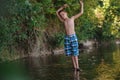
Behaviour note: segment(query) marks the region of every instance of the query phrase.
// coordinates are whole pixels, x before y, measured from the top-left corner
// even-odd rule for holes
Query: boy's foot
[[[80,71],[80,69],[78,68],[76,68],[76,71]]]
[[[73,71],[80,71],[80,69],[78,68],[73,68]]]

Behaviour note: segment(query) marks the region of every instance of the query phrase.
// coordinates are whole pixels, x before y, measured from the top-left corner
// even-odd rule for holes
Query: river
[[[79,58],[79,62],[81,71],[79,72],[74,71],[72,68],[71,58],[70,57],[66,57],[64,54],[50,55],[45,55],[37,57],[28,57],[21,59],[11,61],[7,61],[0,63],[0,80],[120,80],[120,45],[110,44],[112,45],[103,45],[92,48],[94,49],[88,50],[87,49],[80,52]]]

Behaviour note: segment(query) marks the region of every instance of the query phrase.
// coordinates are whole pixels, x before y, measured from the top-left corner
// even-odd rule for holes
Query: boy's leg
[[[72,56],[72,62],[75,70],[76,69],[78,71],[79,71],[79,67],[78,56]]]
[[[76,67],[78,70],[79,68],[78,56],[74,56]]]
[[[71,52],[73,56],[72,57],[72,58],[74,62],[75,67],[74,67],[78,72],[79,68],[78,57],[79,53],[78,48],[78,41],[76,35],[74,35],[71,40],[71,44],[72,50]]]
[[[75,57],[73,56],[71,56],[74,69],[76,69],[77,66],[76,65]]]

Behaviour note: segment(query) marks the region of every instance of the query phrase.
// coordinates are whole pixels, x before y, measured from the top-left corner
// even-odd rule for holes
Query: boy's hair
[[[58,13],[60,17],[64,20],[60,14],[63,10],[64,12],[64,9],[63,9],[58,12]]]

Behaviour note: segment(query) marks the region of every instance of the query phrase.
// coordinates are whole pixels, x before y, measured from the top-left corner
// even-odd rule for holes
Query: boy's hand
[[[83,1],[79,1],[81,5],[82,3],[83,5]]]
[[[69,6],[66,4],[63,5],[64,9],[65,8]]]

